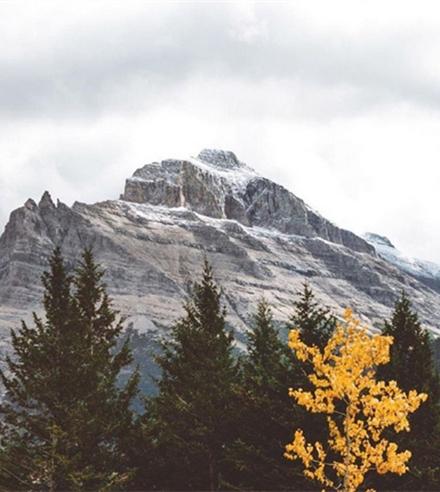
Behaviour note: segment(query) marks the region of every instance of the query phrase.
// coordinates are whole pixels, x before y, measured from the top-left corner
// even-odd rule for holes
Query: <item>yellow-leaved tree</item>
[[[396,444],[382,436],[385,429],[392,428],[396,431],[409,431],[408,414],[413,413],[428,396],[414,390],[404,393],[393,380],[388,383],[375,380],[376,366],[388,363],[392,336],[370,335],[348,308],[344,314],[344,322],[338,324],[331,339],[322,351],[315,346],[308,346],[302,342],[298,329],[290,330],[289,345],[299,360],[310,363],[313,369],[308,377],[313,386],[313,391],[289,389],[289,394],[302,406],[312,413],[322,413],[327,415],[329,438],[328,443],[308,443],[301,428],[295,431],[293,442],[286,446],[285,457],[292,460],[300,459],[303,463],[305,476],[328,487],[349,492],[356,491],[363,482],[368,471],[373,470],[380,474],[391,473],[403,474],[408,470],[407,463],[411,455],[410,451],[399,451]]]

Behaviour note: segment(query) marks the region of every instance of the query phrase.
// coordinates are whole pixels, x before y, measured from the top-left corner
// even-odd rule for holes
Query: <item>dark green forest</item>
[[[324,415],[307,413],[288,396],[288,388],[309,388],[310,365],[297,359],[286,343],[287,330],[296,327],[307,344],[324,348],[335,329],[338,316],[317,301],[307,282],[292,300],[291,315],[285,327],[274,323],[270,304],[262,298],[249,314],[252,321],[244,340],[247,349],[241,351],[234,342],[234,332],[222,301],[222,288],[215,280],[215,273],[206,259],[202,264],[202,273],[184,304],[184,314],[169,327],[166,338],[159,339],[157,334],[141,335],[129,328],[115,309],[105,287],[103,270],[89,249],[84,251],[75,270],[68,272],[60,249],[55,249],[50,259],[48,271],[42,276],[44,317],[34,315],[32,323],[24,323],[11,331],[12,351],[2,365],[1,377],[4,391],[0,405],[0,489],[8,490],[321,490],[320,486],[305,478],[301,466],[284,458],[285,445],[291,441],[295,428],[302,428],[312,442],[328,440]],[[369,474],[362,488],[382,490],[440,490],[440,386],[437,374],[440,358],[440,342],[430,338],[411,306],[411,300],[402,292],[389,319],[384,319],[381,328],[384,334],[392,336],[391,363],[378,368],[378,377],[385,381],[395,380],[404,391],[415,390],[429,394],[428,402],[410,417],[411,432],[389,433],[398,445],[412,452],[409,472],[401,476]],[[134,369],[134,353],[138,366]]]

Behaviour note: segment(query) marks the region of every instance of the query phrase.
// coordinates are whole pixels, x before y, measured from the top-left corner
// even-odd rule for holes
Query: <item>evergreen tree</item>
[[[231,453],[231,460],[234,464],[235,473],[234,486],[259,490],[284,490],[294,488],[304,488],[308,486],[298,468],[287,462],[283,457],[285,445],[291,437],[293,427],[300,424],[297,408],[288,395],[288,388],[295,384],[299,379],[298,367],[294,362],[291,351],[279,338],[278,332],[273,324],[272,311],[264,298],[258,304],[251,329],[248,333],[247,355],[243,357],[243,363],[239,425],[239,438],[235,443]]]
[[[440,416],[439,409],[440,389],[439,382],[435,369],[431,344],[428,332],[423,329],[416,313],[412,310],[410,301],[404,292],[396,303],[392,318],[385,323],[383,334],[392,336],[394,341],[391,347],[391,360],[389,364],[382,366],[378,372],[378,376],[386,381],[395,380],[403,390],[408,391],[413,388],[420,392],[428,393],[428,399],[416,413],[410,417],[411,435],[402,433],[395,437],[400,446],[406,447],[412,452],[413,456],[409,462],[410,472],[402,477],[397,477],[378,483],[382,487],[410,490],[431,490],[440,488]]]
[[[432,346],[433,355],[434,359],[434,363],[437,373],[439,373],[440,369],[440,338],[436,337],[431,340]]]
[[[321,349],[325,347],[335,328],[336,324],[336,320],[329,310],[320,306],[315,299],[315,295],[307,282],[304,282],[302,291],[298,293],[299,297],[294,303],[294,312],[289,320],[289,329],[299,329],[301,335],[301,339],[308,345],[315,345]]]
[[[118,389],[116,385],[118,374],[132,359],[127,343],[115,353],[115,345],[123,327],[111,305],[102,280],[103,272],[95,263],[91,251],[85,250],[79,267],[72,279],[66,272],[60,250],[56,248],[50,260],[50,272],[43,274],[45,320],[34,314],[34,327],[23,322],[18,332],[12,331],[13,356],[7,359],[7,370],[0,374],[6,390],[6,398],[0,408],[2,416],[2,446],[4,451],[0,465],[0,478],[4,486],[16,489],[45,489],[52,490],[95,489],[116,486],[127,479],[128,465],[123,444],[132,427],[133,416],[130,410],[130,404],[136,392],[138,375],[134,374],[124,388]]]
[[[329,309],[320,305],[308,283],[304,282],[302,290],[298,292],[298,299],[293,303],[294,309],[293,313],[289,319],[288,329],[298,330],[302,340],[309,346],[315,346],[323,351],[334,332],[337,324],[336,319]],[[298,417],[291,425],[291,437],[296,427],[302,427],[307,435],[313,443],[317,441],[324,442],[328,441],[329,437],[326,418],[323,415],[315,413],[309,414],[301,407],[296,406],[296,410]],[[294,355],[294,363],[298,368],[299,375],[296,379],[293,389],[302,388],[308,391],[313,391],[313,385],[308,378],[313,372],[313,365],[308,361],[300,361]]]
[[[233,356],[233,336],[225,327],[225,310],[221,304],[221,294],[213,279],[212,269],[205,259],[202,280],[194,285],[191,298],[185,305],[185,315],[173,327],[171,340],[165,343],[163,353],[158,359],[162,372],[158,395],[148,406],[147,439],[153,441],[156,460],[156,485],[160,488],[172,489],[215,490],[222,486],[226,470],[225,455],[233,436],[235,389],[237,378],[237,363]]]
[[[289,379],[285,370],[290,369],[289,365],[290,361],[286,360],[286,356],[289,352],[279,338],[278,333],[273,324],[273,315],[270,307],[265,299],[261,299],[257,306],[257,311],[254,317],[252,329],[247,333],[248,341],[248,355],[244,365],[244,370],[246,381],[254,388],[258,388],[261,392],[265,393],[273,387],[278,385],[280,381],[280,372],[284,381],[281,384],[287,383]]]

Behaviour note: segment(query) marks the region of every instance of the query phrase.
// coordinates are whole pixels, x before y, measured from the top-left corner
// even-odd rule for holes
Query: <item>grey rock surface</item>
[[[288,234],[293,234],[308,237],[320,237],[332,242],[344,245],[356,251],[374,253],[374,249],[368,242],[348,231],[338,228],[308,207],[304,202],[280,185],[258,175],[255,171],[239,161],[233,152],[218,151],[205,149],[198,155],[197,159],[183,160],[165,160],[159,163],[148,164],[136,171],[133,177],[128,179],[121,199],[126,201],[171,207],[184,207],[210,217],[235,220],[243,225],[264,227]]]
[[[408,256],[399,251],[388,238],[374,233],[367,233],[363,236],[370,244],[374,246],[378,255],[390,263],[394,265],[400,270],[413,277],[423,284],[440,293],[440,265],[429,261],[422,260]]]
[[[199,276],[204,255],[212,262],[216,277],[223,287],[229,322],[235,328],[239,344],[258,300],[263,295],[273,305],[275,319],[281,323],[288,319],[296,293],[306,278],[320,299],[339,315],[343,306],[351,306],[366,321],[376,326],[390,313],[393,304],[402,289],[407,291],[426,326],[437,333],[440,322],[440,294],[376,253],[374,245],[348,231],[339,228],[308,207],[305,203],[283,187],[266,179],[238,160],[232,152],[204,150],[195,158],[148,164],[138,170],[127,181],[120,199],[91,204],[75,203],[71,208],[59,202],[55,204],[47,192],[37,205],[32,199],[13,212],[0,240],[0,339],[6,348],[10,327],[17,327],[21,318],[28,319],[32,310],[40,311],[42,291],[40,277],[47,265],[48,256],[55,245],[60,245],[69,265],[73,267],[83,247],[90,246],[106,270],[105,279],[116,306],[137,331],[165,333],[174,319],[182,313],[182,303],[188,294],[191,282]]]

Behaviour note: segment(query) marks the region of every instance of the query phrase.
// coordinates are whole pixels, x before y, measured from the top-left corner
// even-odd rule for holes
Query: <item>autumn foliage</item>
[[[391,428],[397,432],[409,430],[408,415],[415,412],[428,395],[412,390],[405,394],[394,381],[376,381],[376,367],[389,362],[393,337],[378,335],[369,335],[367,331],[347,308],[344,314],[344,322],[338,324],[327,345],[321,350],[315,346],[309,346],[302,342],[299,331],[295,329],[289,333],[289,345],[300,361],[310,363],[313,369],[308,378],[313,387],[312,391],[290,389],[288,394],[309,412],[327,414],[329,438],[328,443],[308,443],[301,428],[295,431],[293,441],[286,446],[286,459],[303,461],[305,477],[319,482],[326,487],[352,492],[361,487],[369,470],[380,474],[391,473],[404,474],[408,469],[407,463],[411,456],[410,450],[398,450],[397,444],[384,437],[384,430]]]
[[[317,300],[306,282],[291,308],[289,346],[284,341],[284,327],[273,318],[270,304],[261,299],[247,335],[247,351],[240,352],[240,329],[235,346],[233,328],[227,320],[222,289],[216,282],[211,266],[205,261],[201,280],[192,285],[183,313],[161,343],[154,333],[123,332],[123,325],[106,291],[102,269],[96,264],[91,251],[85,250],[78,269],[69,273],[58,247],[50,259],[48,272],[44,274],[43,317],[34,316],[34,324],[23,323],[21,329],[12,332],[12,353],[0,365],[5,394],[0,400],[0,490],[272,490],[307,490],[314,487],[350,491],[374,487],[378,490],[440,490],[440,382],[432,364],[431,341],[403,292],[381,336],[369,334],[348,310],[342,323]],[[143,401],[137,398],[138,377],[143,386],[155,374],[156,392]],[[132,355],[141,363],[141,374],[133,368]],[[291,437],[292,429],[296,429],[292,443],[283,446]],[[414,413],[429,394],[429,401]]]

